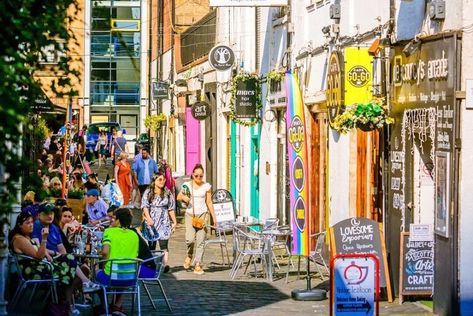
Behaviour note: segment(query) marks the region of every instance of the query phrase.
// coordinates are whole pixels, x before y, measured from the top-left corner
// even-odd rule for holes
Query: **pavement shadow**
[[[171,300],[171,304],[173,308],[173,313],[169,312],[163,300],[157,300],[158,310],[153,310],[147,297],[142,297],[142,310],[146,312],[146,315],[177,315],[229,315],[253,310],[273,304],[283,300],[289,299],[290,297],[269,284],[262,282],[224,281],[192,280],[175,280],[162,278],[162,282],[167,295]]]

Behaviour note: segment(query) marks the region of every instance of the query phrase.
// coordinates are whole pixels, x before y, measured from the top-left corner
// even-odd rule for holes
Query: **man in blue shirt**
[[[59,254],[66,254],[66,250],[62,242],[62,240],[59,227],[53,224],[54,216],[54,210],[55,206],[51,203],[44,203],[39,206],[39,218],[34,222],[32,238],[36,241],[38,245],[41,243],[42,237],[42,228],[49,228],[49,234],[47,238],[47,242],[46,247],[47,251],[46,256],[50,261],[52,259],[50,258]]]
[[[98,197],[99,193],[97,189],[91,189],[86,192],[86,210],[89,220],[89,224],[95,225],[99,223],[103,220],[107,220],[107,211],[108,207],[107,203]]]
[[[158,166],[156,162],[150,157],[148,148],[143,148],[141,152],[142,158],[136,160],[133,164],[133,168],[135,180],[138,184],[138,188],[142,196],[146,189],[150,184],[154,174],[158,172]]]

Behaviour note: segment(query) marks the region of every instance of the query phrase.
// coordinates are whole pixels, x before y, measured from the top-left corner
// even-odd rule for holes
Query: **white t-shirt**
[[[194,210],[196,217],[208,211],[206,200],[206,193],[211,190],[211,185],[208,183],[203,183],[200,187],[196,187],[192,185],[192,181],[183,183],[187,186],[190,190],[191,195],[189,204],[187,210],[186,208],[186,213],[192,215]]]

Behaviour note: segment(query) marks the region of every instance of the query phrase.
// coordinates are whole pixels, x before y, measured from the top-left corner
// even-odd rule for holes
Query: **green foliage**
[[[255,125],[262,120],[259,116],[255,119],[241,119],[236,117],[235,112],[235,104],[234,104],[236,97],[237,87],[239,83],[249,80],[256,80],[256,112],[258,113],[261,111],[262,107],[260,79],[256,74],[241,73],[232,78],[232,82],[231,91],[230,112],[229,117],[236,123],[248,127],[250,127]]]
[[[0,127],[0,186],[0,213],[9,213],[11,209],[11,204],[16,202],[17,184],[23,170],[27,168],[27,161],[21,157],[21,141],[23,133],[29,128],[29,124],[24,124],[30,110],[30,104],[42,93],[40,85],[33,77],[34,71],[45,70],[45,66],[40,62],[46,59],[46,55],[56,54],[59,58],[58,63],[49,69],[53,75],[59,78],[50,88],[59,97],[66,95],[74,95],[74,91],[70,86],[70,80],[77,76],[77,71],[69,68],[68,64],[72,61],[73,54],[68,54],[69,48],[77,42],[67,26],[71,19],[67,15],[69,7],[76,8],[76,0],[5,0],[0,2],[0,20],[3,27],[0,33],[0,40],[2,47],[0,54],[0,77],[2,81],[0,88],[0,116],[2,120]]]
[[[358,128],[364,131],[371,131],[375,129],[381,128],[385,125],[393,123],[395,119],[389,117],[387,108],[383,103],[381,99],[375,99],[367,103],[359,103],[348,106],[342,114],[337,116],[332,124],[332,128],[343,134],[347,133],[354,128]]]
[[[50,188],[49,191],[49,195],[52,197],[58,198],[61,197],[62,191],[61,189],[57,188]]]
[[[164,113],[159,113],[161,114],[147,116],[144,121],[144,124],[146,128],[150,130],[155,131],[159,129],[161,125],[161,122],[166,121],[167,117]]]
[[[81,189],[69,189],[67,195],[68,198],[73,199],[82,199],[84,196],[84,191]]]

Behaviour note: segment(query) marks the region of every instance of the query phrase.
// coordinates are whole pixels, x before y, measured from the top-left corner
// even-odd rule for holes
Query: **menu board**
[[[339,222],[331,228],[331,238],[333,253],[332,255],[341,254],[355,254],[368,253],[376,255],[378,257],[380,264],[380,286],[387,288],[388,300],[392,301],[390,281],[388,270],[385,246],[384,240],[380,226],[378,222],[365,218],[358,217],[356,218],[350,218]]]
[[[420,241],[422,240],[410,240],[408,231],[401,233],[401,241],[400,270],[399,287],[401,295],[432,295],[434,277],[434,242],[431,240]]]

